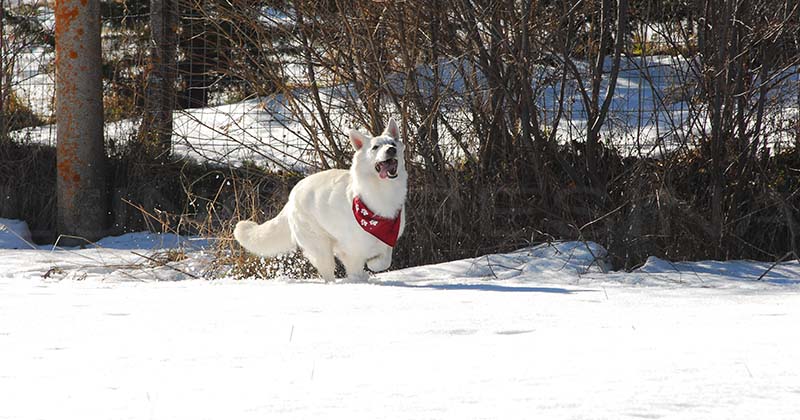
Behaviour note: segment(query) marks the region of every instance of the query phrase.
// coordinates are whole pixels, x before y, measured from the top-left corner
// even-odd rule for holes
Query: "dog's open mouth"
[[[392,179],[398,177],[398,161],[393,158],[382,162],[377,163],[375,167],[376,170],[379,174],[380,178],[384,179],[388,178]]]

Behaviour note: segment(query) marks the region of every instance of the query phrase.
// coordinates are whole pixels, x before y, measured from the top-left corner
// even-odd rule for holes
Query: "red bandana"
[[[399,235],[401,218],[399,210],[395,219],[385,218],[377,215],[367,208],[365,204],[361,201],[360,197],[356,196],[353,201],[353,212],[356,220],[362,229],[374,236],[389,246],[394,247],[397,241]]]

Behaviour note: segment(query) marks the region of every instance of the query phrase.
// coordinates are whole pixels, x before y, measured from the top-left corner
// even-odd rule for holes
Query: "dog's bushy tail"
[[[259,256],[270,257],[289,252],[297,247],[292,239],[291,231],[286,216],[283,211],[274,218],[260,225],[251,221],[242,221],[238,222],[234,230],[234,237],[246,250]]]

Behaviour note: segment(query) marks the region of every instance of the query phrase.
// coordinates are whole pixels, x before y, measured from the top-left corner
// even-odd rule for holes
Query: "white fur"
[[[352,204],[355,196],[359,196],[368,208],[380,216],[393,218],[402,208],[400,234],[405,230],[405,215],[404,206],[407,190],[407,177],[403,157],[404,146],[399,137],[399,130],[394,120],[390,119],[386,129],[380,136],[371,137],[351,129],[350,139],[356,150],[350,170],[328,170],[311,175],[299,182],[290,193],[288,202],[278,216],[260,225],[250,221],[239,221],[234,231],[234,237],[247,250],[260,256],[273,256],[288,252],[299,247],[327,282],[334,280],[335,255],[343,263],[350,281],[362,281],[366,279],[365,264],[373,271],[383,271],[391,265],[392,248],[362,229],[357,223],[352,211]],[[376,163],[387,160],[387,151],[393,144],[397,150],[398,169],[396,178],[380,178],[375,168]]]

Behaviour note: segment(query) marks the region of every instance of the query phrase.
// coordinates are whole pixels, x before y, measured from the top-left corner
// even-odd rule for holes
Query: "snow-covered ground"
[[[262,419],[266,418],[431,419],[615,419],[638,418],[699,419],[800,419],[800,263],[779,264],[757,281],[770,265],[750,262],[669,263],[654,259],[633,273],[608,272],[602,262],[604,250],[595,244],[555,243],[504,254],[383,273],[362,284],[324,284],[312,279],[242,280],[189,278],[203,272],[204,251],[187,251],[188,259],[153,268],[147,258],[179,243],[180,237],[131,234],[107,239],[94,249],[51,250],[41,249],[0,249],[0,419]]]

